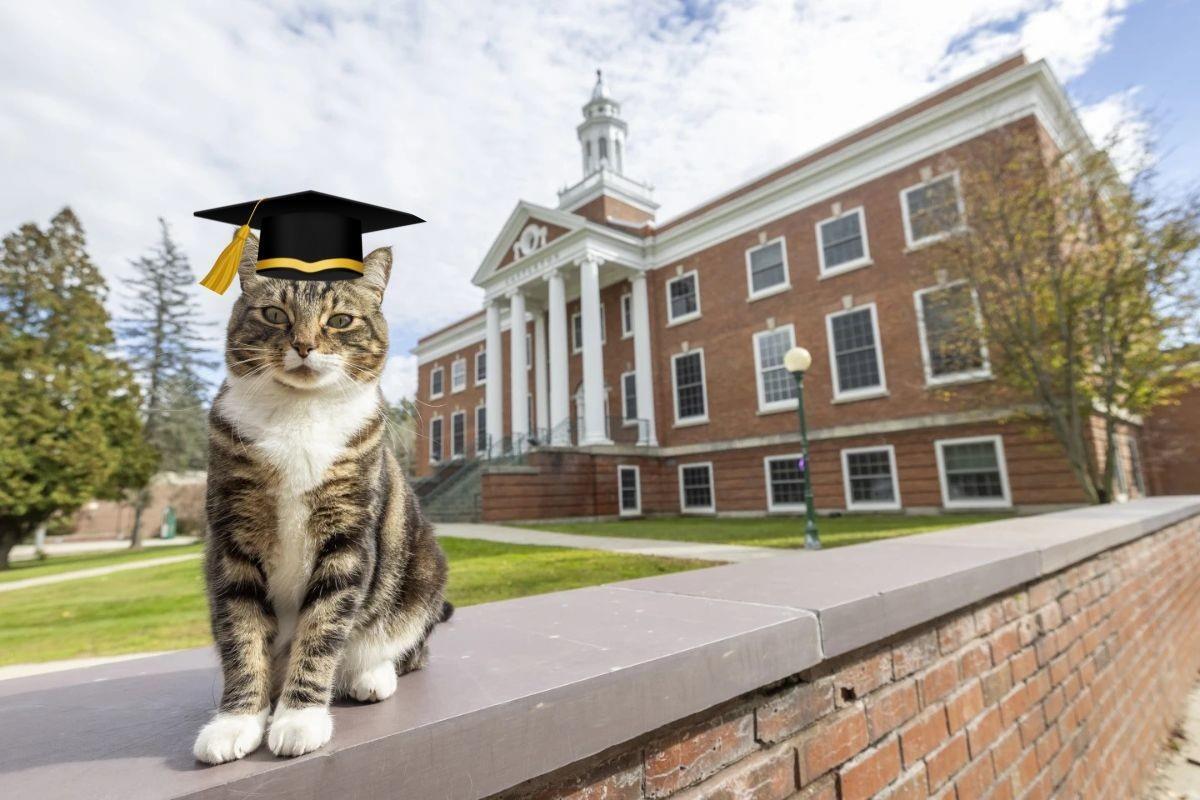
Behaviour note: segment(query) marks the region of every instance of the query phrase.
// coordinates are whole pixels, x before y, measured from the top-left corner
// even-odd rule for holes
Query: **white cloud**
[[[417,385],[417,357],[409,353],[403,353],[390,356],[387,361],[381,383],[381,388],[386,399],[392,403],[397,403],[401,398],[414,398]]]
[[[1127,180],[1132,179],[1139,171],[1151,167],[1154,159],[1151,123],[1145,111],[1138,102],[1139,89],[1135,87],[1110,96],[1096,103],[1079,108],[1081,120],[1090,137],[1097,146],[1106,148],[1119,173]]]
[[[418,336],[478,308],[480,294],[469,279],[518,197],[552,205],[556,189],[580,177],[574,130],[596,66],[602,65],[631,125],[628,171],[657,185],[663,220],[730,186],[1019,48],[1048,59],[1063,79],[1077,76],[1105,48],[1121,19],[1124,2],[1085,0],[986,0],[898,3],[881,0],[743,0],[710,6],[651,0],[484,4],[431,3],[322,5],[302,0],[261,0],[230,13],[224,3],[66,2],[0,5],[0,155],[7,189],[0,198],[0,229],[50,217],[64,203],[76,207],[89,231],[93,253],[114,284],[128,273],[127,261],[155,241],[155,216],[166,217],[201,275],[225,242],[229,232],[191,217],[193,209],[312,187],[414,211],[428,224],[370,236],[367,245],[394,244],[397,264],[386,302],[395,353],[406,352]],[[200,289],[206,313],[219,321],[231,305],[235,288],[221,299]]]

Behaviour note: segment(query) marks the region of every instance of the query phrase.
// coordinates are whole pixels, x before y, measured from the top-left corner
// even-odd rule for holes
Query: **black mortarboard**
[[[360,277],[363,272],[362,234],[424,222],[420,218],[408,213],[309,190],[301,192],[195,212],[197,217],[240,226],[231,244],[227,246],[201,284],[219,293],[224,293],[236,273],[244,244],[252,228],[260,230],[257,271],[265,276],[297,280],[342,280]]]

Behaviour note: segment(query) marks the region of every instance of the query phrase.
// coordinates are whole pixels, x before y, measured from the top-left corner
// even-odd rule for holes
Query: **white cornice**
[[[586,224],[587,220],[580,216],[563,210],[546,207],[523,200],[519,200],[490,247],[472,279],[473,284],[480,285],[498,268],[500,263],[509,252],[509,248],[527,222],[532,219],[548,222],[571,231],[577,230]]]
[[[559,191],[559,208],[572,212],[587,203],[605,194],[609,195],[652,216],[656,213],[659,205],[651,199],[652,187],[605,168],[592,173],[576,184]]]

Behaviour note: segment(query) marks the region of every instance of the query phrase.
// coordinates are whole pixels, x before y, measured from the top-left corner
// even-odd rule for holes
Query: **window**
[[[1006,507],[1011,505],[1002,441],[1000,435],[935,441],[935,446],[944,506],[948,508],[971,507]]]
[[[607,144],[607,138],[603,136],[599,138],[599,157],[602,159],[606,159],[608,155]]]
[[[931,385],[990,377],[990,367],[985,346],[982,341],[980,316],[977,297],[966,282],[956,282],[945,286],[919,290],[914,293],[925,372],[926,382]]]
[[[700,317],[700,306],[697,271],[692,271],[667,281],[668,324],[676,324]]]
[[[440,416],[431,420],[430,425],[430,463],[437,463],[442,460],[443,450],[443,420]]]
[[[1134,483],[1139,495],[1143,497],[1147,496],[1144,474],[1137,440],[1130,435],[1127,439],[1130,465]]]
[[[794,343],[794,330],[791,324],[774,329],[753,334],[753,343],[757,377],[759,411],[764,412],[795,408],[796,389],[795,380],[783,365],[784,356]]]
[[[477,455],[485,453],[489,450],[488,444],[487,421],[486,406],[480,405],[475,410],[475,451]]]
[[[452,414],[451,421],[451,458],[458,458],[464,456],[465,452],[466,426],[466,416],[464,411],[459,411]]]
[[[439,366],[431,371],[430,376],[430,398],[440,398],[444,393],[444,369]]]
[[[622,407],[623,421],[627,424],[635,423],[638,418],[636,386],[636,372],[626,372],[621,375],[622,395]]]
[[[681,511],[685,513],[710,513],[715,511],[715,502],[712,477],[712,463],[682,465],[679,466],[680,501]]]
[[[748,250],[746,254],[749,289],[749,297],[753,299],[787,289],[790,285],[784,243],[782,237]]]
[[[626,294],[621,296],[620,300],[621,316],[621,328],[622,338],[628,338],[633,335],[632,302],[632,294]]]
[[[958,229],[962,223],[963,213],[959,187],[958,172],[940,176],[924,183],[901,191],[901,201],[907,246],[912,248],[941,239]]]
[[[536,422],[534,402],[534,397],[532,393],[527,394],[527,430],[536,437]]]
[[[865,224],[864,210],[860,207],[836,217],[817,223],[817,235],[820,275],[830,276],[871,264]]]
[[[879,348],[878,328],[875,304],[864,306],[826,316],[833,372],[835,401],[861,399],[887,394],[881,354]]]
[[[892,510],[900,508],[899,492],[894,447],[887,446],[843,449],[841,453],[846,505],[848,510]]]
[[[618,466],[619,514],[623,516],[639,515],[641,511],[640,502],[640,481],[639,468],[635,466]]]
[[[801,453],[791,455],[768,457],[763,460],[767,486],[768,510],[773,511],[801,510],[805,508],[805,481]]]
[[[483,385],[486,383],[487,367],[486,350],[481,350],[475,353],[475,386]]]
[[[672,373],[674,388],[676,425],[708,422],[705,386],[705,374],[702,350],[695,350],[687,353],[678,354],[672,357]]]
[[[466,388],[467,378],[467,363],[465,359],[458,359],[452,362],[451,371],[451,387],[453,392],[460,392]]]
[[[578,353],[582,352],[583,331],[582,328],[582,312],[574,312],[571,319],[572,337],[572,353]],[[600,306],[600,316],[601,344],[606,344],[605,308],[603,302]]]

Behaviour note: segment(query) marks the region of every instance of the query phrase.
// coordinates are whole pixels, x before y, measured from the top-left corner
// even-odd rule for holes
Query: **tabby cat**
[[[248,240],[239,269],[242,290],[227,328],[226,364],[228,373],[211,410],[206,571],[212,629],[225,677],[218,714],[200,731],[193,750],[197,760],[214,764],[241,758],[259,747],[265,734],[272,753],[293,757],[322,747],[333,735],[329,705],[334,695],[367,702],[385,700],[397,689],[397,676],[424,666],[430,630],[454,610],[443,598],[447,572],[445,557],[385,441],[385,407],[378,383],[388,352],[387,328],[380,307],[391,268],[391,249],[377,249],[365,259],[363,277],[340,281],[291,281],[256,275],[257,241]]]

